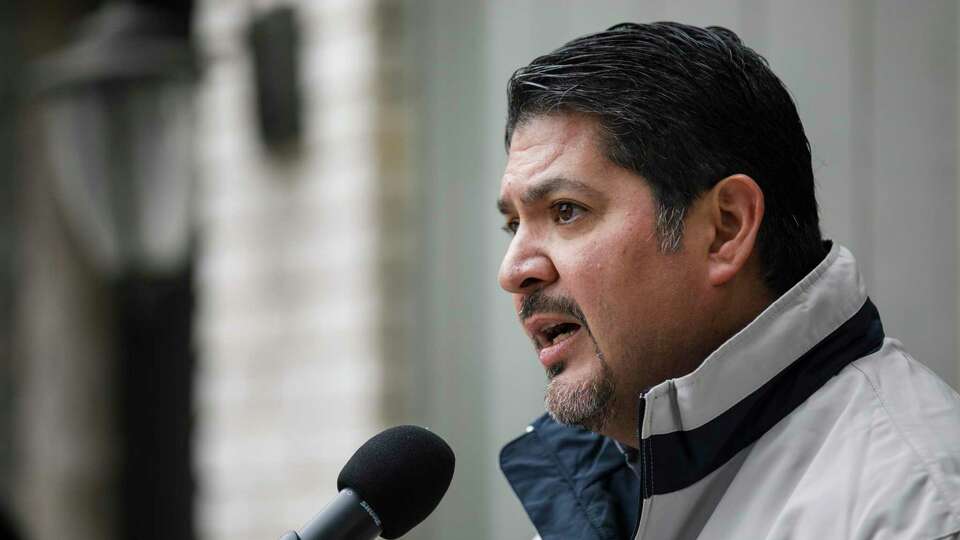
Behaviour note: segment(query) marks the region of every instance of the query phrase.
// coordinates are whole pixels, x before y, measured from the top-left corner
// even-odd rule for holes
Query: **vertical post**
[[[117,343],[116,366],[118,390],[117,420],[122,438],[121,496],[119,509],[121,538],[148,540],[176,539],[191,540],[195,537],[192,514],[194,490],[191,463],[191,453],[194,355],[192,350],[193,292],[190,269],[166,278],[127,277],[116,284],[116,303]]]

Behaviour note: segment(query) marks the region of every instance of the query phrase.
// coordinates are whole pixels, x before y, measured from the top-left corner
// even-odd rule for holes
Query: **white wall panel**
[[[779,77],[784,80],[794,99],[812,147],[812,158],[824,236],[835,238],[858,253],[856,240],[853,236],[855,216],[851,210],[854,198],[852,159],[853,144],[851,95],[854,90],[852,64],[852,15],[848,4],[831,0],[814,0],[805,2],[772,2],[767,9],[766,27],[764,43],[755,46],[766,57]]]
[[[873,227],[874,245],[872,260],[865,260],[875,278],[871,286],[888,334],[900,338],[909,352],[951,382],[956,384],[957,274],[956,232],[957,198],[957,142],[956,3],[952,1],[924,2],[921,10],[917,4],[886,0],[877,3],[874,25],[873,75],[875,136],[872,216],[864,216]]]

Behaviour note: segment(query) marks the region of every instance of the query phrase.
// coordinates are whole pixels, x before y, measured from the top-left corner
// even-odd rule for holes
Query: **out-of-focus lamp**
[[[38,62],[33,75],[47,139],[47,151],[55,178],[55,193],[72,232],[97,267],[114,278],[127,275],[164,276],[181,270],[188,261],[192,235],[194,176],[194,108],[193,85],[196,72],[193,52],[186,35],[160,13],[132,3],[110,3],[83,22],[76,41],[64,50]]]

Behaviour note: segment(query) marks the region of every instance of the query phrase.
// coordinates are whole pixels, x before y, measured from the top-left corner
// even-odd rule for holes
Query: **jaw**
[[[559,373],[552,377],[546,391],[545,404],[548,411],[554,419],[561,423],[580,426],[592,431],[602,433],[615,413],[616,401],[616,389],[615,378],[604,360],[596,354],[589,358],[579,358],[568,364],[561,364]]]

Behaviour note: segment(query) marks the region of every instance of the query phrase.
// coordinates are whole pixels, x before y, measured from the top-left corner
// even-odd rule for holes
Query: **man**
[[[765,61],[728,30],[660,23],[644,25],[625,24],[576,40],[518,70],[508,83],[507,160],[498,205],[512,239],[499,273],[500,285],[512,294],[522,326],[533,341],[549,380],[545,401],[548,412],[501,452],[501,467],[544,540],[563,539],[959,538],[960,527],[960,397],[884,335],[877,310],[867,297],[851,253],[820,237],[809,146],[792,99]]]

